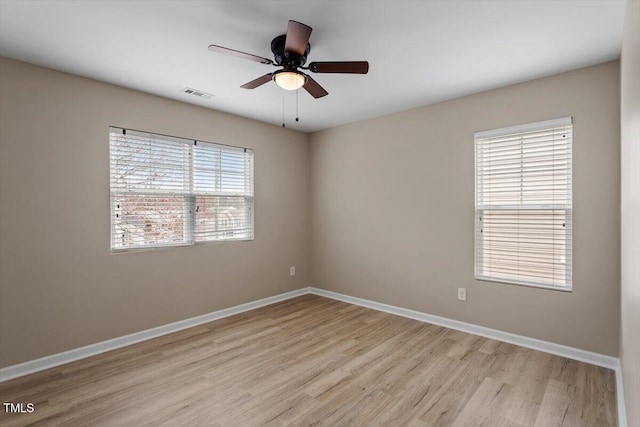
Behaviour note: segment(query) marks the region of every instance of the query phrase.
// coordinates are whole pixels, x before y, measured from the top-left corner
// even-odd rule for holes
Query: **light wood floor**
[[[33,425],[184,426],[341,425],[418,426],[615,426],[615,373],[606,369],[552,355],[312,295],[307,295],[0,384],[0,402],[34,402],[35,413],[14,415],[0,414],[0,426]]]

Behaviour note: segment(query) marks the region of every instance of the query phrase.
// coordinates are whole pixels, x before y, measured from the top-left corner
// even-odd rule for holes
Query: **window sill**
[[[156,246],[140,247],[136,247],[117,249],[111,249],[110,253],[114,255],[128,253],[134,253],[151,251],[162,250],[180,247],[189,247],[222,244],[236,242],[250,242],[255,240],[255,237],[251,238],[245,238],[209,241],[189,243],[185,243],[175,244]]]
[[[476,280],[481,281],[497,283],[509,285],[513,285],[527,287],[543,289],[547,290],[558,291],[568,293],[572,293],[573,290],[572,287],[564,287],[549,285],[530,283],[526,282],[512,281],[505,279],[492,278],[490,277],[476,275],[475,278]]]

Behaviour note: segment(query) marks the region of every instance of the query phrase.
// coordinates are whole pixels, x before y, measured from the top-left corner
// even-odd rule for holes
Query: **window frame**
[[[110,229],[109,240],[111,253],[134,252],[167,248],[249,241],[255,240],[255,196],[254,191],[255,179],[254,150],[250,148],[191,139],[110,125],[108,134],[109,154],[109,205]],[[119,191],[113,189],[113,170],[112,163],[113,149],[111,135],[118,133],[126,134],[131,132],[136,135],[178,144],[183,144],[188,147],[189,159],[187,168],[181,171],[188,176],[188,191],[166,192],[167,197],[183,198],[182,204],[184,217],[183,225],[184,240],[174,243],[157,243],[133,246],[118,247],[114,245],[115,230],[117,225],[115,219],[115,198],[128,194],[144,197],[162,193],[147,192],[139,190]],[[222,194],[212,195],[194,191],[194,146],[209,146],[222,152],[242,152],[249,157],[244,156],[243,161],[249,162],[242,173],[249,190],[241,194]],[[250,228],[246,236],[234,238],[221,238],[206,240],[197,240],[197,216],[196,201],[198,197],[211,197],[212,201],[218,198],[234,198],[243,199],[248,209],[247,218]]]
[[[474,262],[474,276],[476,280],[560,291],[572,293],[573,289],[573,131],[573,120],[571,116],[561,118],[519,125],[479,132],[474,134]],[[568,195],[562,204],[534,204],[530,203],[510,204],[479,204],[480,190],[481,186],[478,181],[482,178],[479,172],[479,141],[494,138],[504,137],[535,132],[550,131],[560,127],[566,127],[570,128],[571,136],[567,141],[568,160],[566,177],[568,181],[567,188]],[[488,275],[483,275],[483,263],[486,257],[486,252],[482,249],[485,242],[482,238],[483,217],[487,211],[513,211],[520,211],[525,213],[550,211],[550,215],[555,215],[555,211],[564,211],[565,220],[563,224],[565,228],[564,250],[565,278],[564,285],[556,285],[534,280],[519,280],[509,277],[504,277],[507,273]],[[522,175],[526,162],[521,161],[520,168]],[[521,254],[521,250],[513,249],[512,254]],[[520,192],[522,197],[522,188]],[[551,176],[555,179],[555,175]]]

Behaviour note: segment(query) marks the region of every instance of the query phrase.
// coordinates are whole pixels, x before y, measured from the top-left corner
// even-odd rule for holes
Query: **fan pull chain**
[[[283,94],[282,103],[282,126],[284,129],[285,125],[284,121],[285,119],[285,99]]]
[[[298,105],[298,99],[299,89],[297,89],[296,92],[296,116],[295,121],[298,122],[299,122]]]

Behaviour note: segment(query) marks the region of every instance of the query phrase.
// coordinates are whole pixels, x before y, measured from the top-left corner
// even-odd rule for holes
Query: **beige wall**
[[[0,59],[0,318],[0,367],[7,366],[313,284],[318,287],[611,355],[618,353],[619,301],[619,215],[614,207],[619,205],[619,64],[614,62],[316,133],[310,137],[293,131],[5,59]],[[477,281],[473,277],[473,132],[558,117],[574,116],[574,290],[573,294]],[[118,126],[255,148],[256,168],[256,240],[111,255],[109,247],[108,125]],[[456,302],[456,287],[467,287],[468,303]],[[288,265],[297,265],[297,276],[288,277]]]
[[[301,133],[173,101],[2,58],[0,63],[0,367],[25,361],[296,289],[309,285],[308,136]],[[109,253],[109,198],[108,125],[255,148],[255,241],[212,244],[120,254]],[[289,278],[289,265],[296,265],[298,275]]]
[[[621,328],[620,351],[627,414],[629,427],[636,427],[640,426],[640,358],[640,2],[630,0],[627,4],[621,62],[621,240]]]
[[[313,284],[321,288],[609,355],[618,355],[619,311],[619,137],[619,63],[611,62],[604,64],[320,132],[311,135],[311,192]],[[574,116],[574,292],[569,293],[474,280],[474,132],[566,116]],[[456,287],[467,287],[468,302],[456,301]]]

